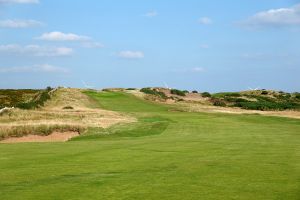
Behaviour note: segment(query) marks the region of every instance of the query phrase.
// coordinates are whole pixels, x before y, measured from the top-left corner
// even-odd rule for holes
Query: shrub
[[[191,92],[194,93],[195,93],[195,94],[199,92],[195,90]]]
[[[32,109],[36,108],[40,106],[43,106],[45,102],[51,98],[49,94],[49,88],[46,89],[38,94],[34,99],[28,102],[22,102],[17,104],[16,107],[20,108],[21,109]]]
[[[165,99],[166,98],[167,98],[165,94],[165,93],[158,91],[154,89],[148,88],[142,88],[140,91],[146,94],[148,94],[158,96]]]
[[[234,105],[234,106],[244,108],[242,109],[259,110],[265,111],[263,110],[282,110],[291,109],[295,109],[299,108],[299,105],[294,103],[288,102],[272,102],[262,101],[252,102],[248,101],[250,102],[239,102]]]
[[[125,90],[136,90],[136,88],[128,88]]]
[[[223,101],[219,99],[215,99],[213,102],[214,107],[215,106],[219,106],[224,107],[226,106],[226,103]]]
[[[248,100],[241,98],[235,98],[229,97],[225,97],[225,100],[229,102],[248,102]]]
[[[62,108],[64,109],[75,109],[71,106],[66,106],[64,107]]]
[[[214,97],[218,98],[233,97],[238,97],[242,96],[240,93],[236,92],[225,92],[221,93],[217,93],[212,95]]]
[[[265,90],[260,93],[263,95],[268,95],[268,91],[265,91]]]
[[[49,92],[52,90],[53,90],[53,88],[49,86],[45,89]]]
[[[186,94],[190,92],[188,90],[184,90],[182,91]]]
[[[296,99],[300,99],[300,93],[295,93],[295,97]]]
[[[202,97],[211,97],[211,94],[208,92],[204,92],[200,95],[202,95]]]
[[[177,89],[171,89],[171,94],[177,95],[180,96],[186,96],[185,92]]]

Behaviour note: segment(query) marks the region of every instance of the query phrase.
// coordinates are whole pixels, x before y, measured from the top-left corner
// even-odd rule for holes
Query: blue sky
[[[184,89],[215,92],[220,91],[235,91],[258,87],[263,88],[290,91],[300,91],[300,1],[292,0],[245,0],[239,1],[233,0],[221,1],[187,0],[183,1],[165,0],[101,0],[97,1],[93,0],[0,0],[0,88],[43,88],[49,85],[54,86],[85,87],[83,83],[97,88],[112,87],[131,87],[162,86],[166,84],[170,87]]]

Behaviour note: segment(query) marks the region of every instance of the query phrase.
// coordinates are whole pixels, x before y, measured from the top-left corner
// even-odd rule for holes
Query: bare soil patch
[[[40,142],[65,142],[71,139],[71,138],[79,136],[79,133],[77,132],[65,132],[61,133],[59,132],[55,132],[51,134],[46,136],[34,135],[29,135],[21,137],[11,137],[0,141],[0,143],[23,143]]]

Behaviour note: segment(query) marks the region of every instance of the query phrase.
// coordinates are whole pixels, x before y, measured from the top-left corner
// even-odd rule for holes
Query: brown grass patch
[[[43,108],[34,110],[29,110],[13,109],[1,116],[0,117],[0,140],[9,137],[20,137],[24,135],[48,135],[55,131],[60,132],[73,131],[81,133],[89,127],[98,127],[107,128],[115,124],[135,122],[137,119],[116,112],[104,110],[99,108],[97,102],[95,102],[87,96],[79,89],[73,89],[59,88],[52,95],[51,100],[47,101]],[[67,106],[70,106],[74,109],[63,109]]]

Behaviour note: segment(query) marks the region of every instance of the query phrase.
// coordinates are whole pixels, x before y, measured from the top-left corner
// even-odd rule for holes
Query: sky
[[[300,1],[294,0],[210,0],[87,0],[0,0],[0,88],[44,88],[48,86],[83,87],[105,88],[110,87],[133,87],[137,88],[153,86],[214,92],[247,90],[256,88],[282,90],[291,92],[300,91]]]

